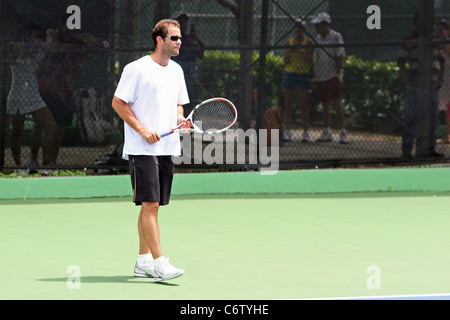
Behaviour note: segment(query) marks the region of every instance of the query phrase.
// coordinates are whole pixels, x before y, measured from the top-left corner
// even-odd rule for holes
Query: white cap
[[[300,25],[304,27],[306,27],[307,24],[306,21],[301,18],[296,18],[295,21],[295,25]]]
[[[331,18],[327,13],[323,12],[322,12],[318,14],[317,15],[312,21],[313,24],[318,24],[322,22],[327,22],[329,25],[331,22]]]

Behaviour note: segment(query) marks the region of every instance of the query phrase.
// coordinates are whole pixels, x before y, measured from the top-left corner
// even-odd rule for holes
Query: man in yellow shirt
[[[309,123],[309,114],[308,105],[309,91],[311,88],[311,75],[313,59],[313,48],[309,47],[303,48],[295,47],[284,50],[284,62],[285,66],[281,86],[284,90],[285,110],[287,121],[287,129],[285,132],[284,140],[290,141],[291,137],[290,130],[292,127],[292,122],[294,118],[293,105],[294,94],[298,89],[299,100],[299,104],[301,111],[303,132],[302,137],[302,142],[310,142],[308,131]],[[304,32],[306,28],[306,22],[298,17],[295,21],[295,35],[286,41],[286,45],[291,46],[304,46],[311,45],[312,41],[306,36]]]

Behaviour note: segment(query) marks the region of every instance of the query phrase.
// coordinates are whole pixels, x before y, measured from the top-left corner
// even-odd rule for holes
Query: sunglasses
[[[180,37],[172,35],[173,36],[165,36],[163,37],[170,38],[170,40],[174,41],[178,41],[179,39],[181,42],[182,37]]]

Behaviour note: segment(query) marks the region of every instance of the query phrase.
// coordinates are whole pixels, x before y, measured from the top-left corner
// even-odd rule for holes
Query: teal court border
[[[273,172],[255,172],[199,173],[179,173],[175,175],[172,190],[172,195],[207,194],[267,194],[292,193],[296,194],[329,193],[378,192],[450,192],[450,168],[396,168],[394,169],[346,169],[292,170]],[[132,192],[129,175],[114,176],[49,177],[8,179],[0,179],[0,199],[31,199],[121,197],[130,196]]]

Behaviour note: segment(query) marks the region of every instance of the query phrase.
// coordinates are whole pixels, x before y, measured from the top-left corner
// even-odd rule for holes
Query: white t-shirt
[[[154,130],[160,134],[167,132],[177,126],[177,106],[189,103],[189,99],[182,69],[176,62],[169,60],[168,66],[162,66],[153,61],[151,57],[147,55],[125,66],[116,90],[114,95],[128,104],[136,117],[146,128]],[[150,144],[144,139],[133,129],[128,124],[124,123],[124,134],[125,138],[123,152],[123,158],[128,160],[128,155],[180,155],[181,152],[179,134],[177,133],[164,137],[158,142]]]
[[[330,29],[330,31],[324,39],[319,33],[316,38],[317,43],[325,46],[326,47],[319,47],[315,49],[316,60],[315,69],[315,80],[320,81],[325,81],[330,79],[336,76],[337,72],[336,64],[335,59],[339,56],[345,56],[345,51],[343,46],[337,47],[327,47],[325,45],[334,44],[344,44],[343,39],[340,33]]]

